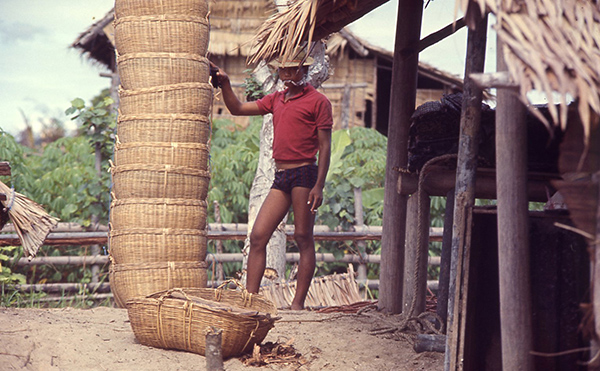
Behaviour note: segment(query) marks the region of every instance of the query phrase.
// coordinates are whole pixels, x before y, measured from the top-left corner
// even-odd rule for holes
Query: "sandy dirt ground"
[[[187,352],[154,348],[139,344],[132,332],[126,309],[100,307],[93,309],[14,309],[0,308],[0,370],[7,370],[174,370],[206,370],[206,362],[203,356]],[[397,335],[370,335],[372,330],[388,327],[399,322],[400,318],[369,310],[360,314],[322,313],[306,311],[283,311],[279,313],[280,319],[262,343],[290,344],[296,356],[291,363],[271,363],[260,367],[246,366],[239,357],[225,360],[225,370],[393,370],[397,371],[420,370],[441,370],[443,366],[443,353],[416,353],[408,339]]]

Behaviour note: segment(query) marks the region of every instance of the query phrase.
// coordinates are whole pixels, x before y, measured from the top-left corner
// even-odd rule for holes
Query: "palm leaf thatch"
[[[12,222],[22,244],[25,255],[31,260],[36,255],[38,250],[43,244],[48,234],[58,223],[58,219],[49,215],[40,205],[21,194],[16,192],[0,181],[0,193],[7,194],[7,200],[0,202]]]
[[[271,60],[279,55],[284,60],[292,59],[305,45],[311,45],[312,41],[324,38],[330,34],[338,31],[348,24],[389,0],[294,0],[289,3],[288,7],[279,12],[274,14],[264,22],[252,40],[252,51],[248,60],[248,64],[254,64],[262,60]]]
[[[523,101],[527,103],[527,94],[534,89],[542,91],[547,95],[549,111],[554,123],[564,128],[567,121],[567,105],[570,97],[578,99],[578,110],[584,126],[586,142],[589,137],[590,128],[593,121],[592,111],[600,115],[600,2],[585,0],[538,0],[534,1],[516,0],[457,0],[457,4],[462,8],[468,20],[475,11],[489,11],[497,17],[496,31],[503,44],[502,52],[506,61],[511,78],[520,85],[520,93]],[[553,93],[558,93],[559,102],[554,101]],[[560,108],[556,108],[557,102]]]

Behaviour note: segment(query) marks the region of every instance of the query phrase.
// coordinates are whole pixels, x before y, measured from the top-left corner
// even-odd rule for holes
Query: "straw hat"
[[[307,56],[306,50],[303,50],[298,53],[292,58],[287,58],[285,59],[281,56],[275,60],[269,62],[269,65],[275,68],[297,67],[302,66],[307,66],[311,65],[314,61],[313,57]]]

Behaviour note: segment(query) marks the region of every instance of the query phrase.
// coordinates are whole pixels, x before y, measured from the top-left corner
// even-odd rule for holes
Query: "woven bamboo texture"
[[[208,13],[208,5],[207,1],[171,0],[167,1],[163,0],[120,0],[115,2],[115,17],[120,18],[130,16],[143,16],[161,14],[173,14],[188,15],[198,17],[206,17]]]
[[[109,234],[109,243],[110,255],[116,264],[155,263],[169,261],[204,261],[207,254],[207,230],[176,228],[172,229],[162,228],[137,228],[119,229],[111,225],[111,230]]]
[[[365,300],[360,297],[358,285],[354,278],[354,272],[350,263],[348,273],[342,274],[337,274],[326,276],[313,278],[305,302],[305,306],[319,308],[317,307],[339,306],[351,304]],[[260,292],[264,297],[273,302],[279,308],[290,308],[292,302],[296,291],[296,280],[282,283],[275,283],[270,285],[262,286]]]
[[[123,55],[119,55],[117,59],[121,86],[125,89],[140,89],[158,86],[190,82],[208,82],[209,78],[209,62],[207,58],[196,54],[184,53],[131,53]]]
[[[203,200],[206,199],[210,177],[210,172],[181,166],[142,164],[129,165],[115,166],[111,168],[113,179],[113,191],[117,199],[136,198],[179,198]]]
[[[212,88],[210,84],[206,83],[193,82],[176,84],[133,90],[119,89],[120,103],[120,112],[125,115],[157,113],[178,114],[184,113],[195,114],[205,116],[209,116],[212,99]]]
[[[156,52],[179,53],[189,53],[201,55],[206,55],[209,41],[209,26],[207,18],[176,14],[166,14],[162,15],[132,16],[117,18],[114,23],[115,29],[115,42],[117,50],[120,55],[131,53]]]
[[[172,228],[195,229],[206,229],[207,201],[191,199],[135,198],[113,200],[111,204],[111,225],[117,229],[140,228]]]
[[[201,288],[206,287],[207,281],[207,266],[206,262],[199,262],[191,261],[187,262],[175,261],[163,261],[165,262],[147,263],[119,264],[112,263],[109,270],[110,286],[116,302],[118,306],[123,307],[128,300],[138,297],[143,297],[160,291],[167,290],[178,287],[185,288]]]
[[[211,126],[207,116],[196,115],[192,114],[148,114],[124,115],[121,111],[118,117],[118,121],[117,130],[118,140],[123,143],[136,142],[201,143],[205,144],[209,141],[211,133]]]
[[[153,142],[136,142],[122,143],[118,140],[115,147],[115,162],[117,166],[123,165],[144,164],[160,164],[176,166],[185,166],[196,169],[203,170],[208,170],[209,150],[208,145],[201,143]]]
[[[141,344],[168,349],[179,349],[205,355],[205,340],[206,330],[211,327],[222,329],[222,354],[224,358],[238,355],[253,349],[254,345],[261,342],[275,323],[277,311],[273,304],[261,296],[243,291],[224,290],[219,289],[176,289],[161,293],[157,293],[145,298],[135,298],[127,302],[128,315],[135,335]]]

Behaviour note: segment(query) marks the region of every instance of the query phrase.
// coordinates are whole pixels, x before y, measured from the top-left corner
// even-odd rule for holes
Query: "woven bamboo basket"
[[[110,255],[115,263],[120,264],[145,263],[154,263],[168,261],[205,261],[207,253],[207,230],[192,229],[140,228],[119,229],[112,225],[109,235],[109,243]]]
[[[252,350],[255,344],[262,342],[276,321],[277,311],[273,303],[256,294],[250,294],[246,291],[226,290],[220,287],[216,289],[175,289],[164,292],[156,293],[145,298],[130,299],[126,304],[131,325],[136,337],[141,344],[162,348],[183,350],[205,355],[205,340],[206,330],[211,327],[222,329],[222,354],[224,358],[238,355]]]
[[[212,102],[212,86],[207,83],[181,83],[177,84],[159,86],[135,90],[131,90],[119,89],[120,109],[121,113],[125,115],[162,113],[173,114],[182,113],[195,114],[205,116],[209,115]]]
[[[178,53],[189,53],[201,55],[206,55],[209,39],[209,23],[205,17],[198,17],[176,14],[165,14],[161,15],[137,16],[120,17],[114,21],[115,32],[115,41],[117,52],[121,55],[132,53],[157,52]]]
[[[201,143],[153,142],[136,142],[122,143],[118,140],[115,147],[114,157],[116,165],[147,164],[161,164],[179,166],[185,166],[196,169],[203,170],[208,170],[209,149],[208,145]]]
[[[118,140],[123,143],[136,142],[201,143],[205,144],[209,142],[211,134],[211,127],[208,116],[203,116],[191,114],[151,114],[125,115],[120,112],[118,116],[117,132]]]
[[[184,14],[199,17],[206,17],[208,13],[208,2],[200,0],[193,1],[185,0],[171,0],[167,1],[163,0],[120,0],[115,3],[115,17],[120,18],[130,16],[140,16],[162,14]]]
[[[110,211],[111,225],[115,228],[119,229],[138,228],[171,228],[194,229],[206,229],[207,204],[205,200],[188,199],[136,198],[128,198],[126,199],[117,199],[112,202]]]
[[[137,198],[180,198],[201,200],[205,200],[208,192],[208,187],[210,179],[210,173],[207,171],[195,169],[189,167],[154,164],[134,164],[132,165],[125,165],[115,166],[111,168],[113,180],[113,189],[116,199]]]
[[[209,62],[206,57],[194,54],[184,53],[132,53],[118,56],[118,68],[121,84],[124,89],[138,89],[189,82],[208,82],[209,78]]]
[[[178,84],[174,84],[134,90],[129,90],[119,89],[120,105],[120,112],[125,115],[166,113],[171,114],[184,113],[208,116],[212,102],[212,88],[210,84],[206,83],[182,83]]]
[[[183,261],[166,261],[165,262],[121,264],[111,263],[109,271],[110,287],[116,302],[119,307],[124,307],[126,302],[131,299],[138,297],[143,297],[159,291],[166,290],[178,287],[187,288],[204,288],[207,284],[207,262]]]

